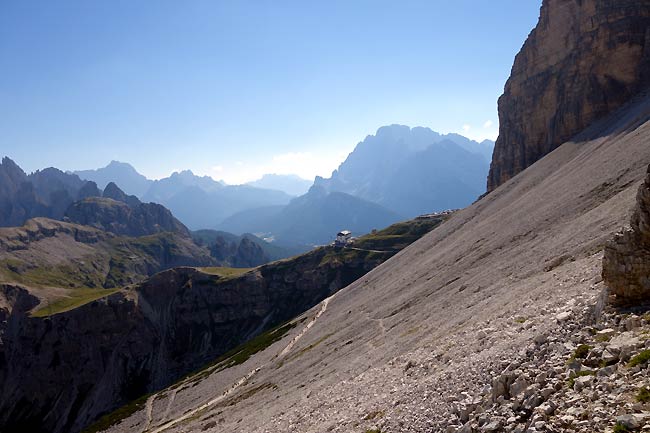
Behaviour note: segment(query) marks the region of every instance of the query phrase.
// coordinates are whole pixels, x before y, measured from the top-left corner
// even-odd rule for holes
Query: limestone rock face
[[[500,134],[495,146],[488,182],[488,191],[493,190],[589,126],[593,122],[617,109],[650,83],[650,2],[643,0],[544,0],[538,25],[531,33],[515,60],[512,72],[499,103]]]
[[[112,182],[107,185],[102,197],[91,197],[72,203],[65,213],[66,220],[79,224],[86,225],[120,235],[135,236],[143,236],[163,232],[176,232],[185,237],[190,237],[189,230],[173,216],[171,212],[163,206],[155,203],[142,203],[136,196],[128,196]]]
[[[650,301],[650,166],[648,166],[648,174],[637,195],[637,205],[631,221],[631,226],[616,234],[615,238],[606,246],[603,262],[603,278],[610,288],[612,293],[616,296],[617,303],[625,304],[646,301]]]

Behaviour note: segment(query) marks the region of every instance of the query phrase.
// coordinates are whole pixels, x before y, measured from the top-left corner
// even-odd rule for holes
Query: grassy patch
[[[0,261],[0,274],[3,279],[10,282],[15,282],[35,287],[54,287],[69,288],[92,287],[103,287],[103,277],[97,270],[95,261],[101,261],[101,254],[96,257],[86,257],[84,261],[79,261],[63,264],[56,266],[42,266],[32,263],[27,263],[17,259],[5,259]]]
[[[390,248],[397,249],[401,249],[420,238],[443,222],[447,217],[443,217],[418,220],[418,219],[396,223],[382,230],[361,237],[355,242],[355,246],[360,248],[381,250]]]
[[[214,275],[224,278],[234,278],[244,274],[254,268],[241,268],[219,267],[203,267],[198,269],[202,272],[207,274]]]
[[[650,359],[650,350],[644,350],[630,360],[628,364],[628,367],[632,368],[633,367],[647,363]]]
[[[380,429],[376,428],[378,429],[368,429],[364,432],[367,433],[382,433]]]
[[[613,433],[630,433],[631,431],[624,425],[620,423],[618,423],[614,426],[613,431]]]
[[[106,430],[114,425],[127,418],[138,411],[144,408],[147,400],[149,398],[150,394],[143,396],[124,406],[102,417],[97,421],[82,431],[82,433],[97,433]]]
[[[598,342],[602,343],[610,341],[612,337],[611,335],[601,334],[602,335],[598,335],[595,337],[595,341]]]
[[[571,375],[568,380],[568,384],[569,388],[573,388],[575,383],[575,379],[579,377],[590,376],[595,376],[596,373],[593,371],[580,371],[572,375],[571,373]]]
[[[580,345],[579,345],[572,356],[572,359],[585,359],[588,355],[590,351],[593,347],[589,345],[584,344]]]
[[[277,367],[278,368],[282,367],[286,363],[298,358],[319,345],[333,335],[335,333],[329,333],[310,345],[301,349],[301,350],[289,356],[281,361],[280,362]]]
[[[284,335],[296,326],[298,322],[290,322],[274,328],[261,334],[247,342],[222,355],[208,365],[201,368],[198,372],[190,373],[183,378],[176,382],[177,385],[185,381],[190,382],[197,382],[205,378],[216,371],[221,371],[243,363],[255,354],[265,349],[274,343],[282,339]]]
[[[31,313],[32,317],[45,317],[68,311],[96,300],[107,296],[117,292],[119,289],[102,289],[78,288],[69,290],[66,295],[51,302],[38,307]]]
[[[371,420],[384,417],[385,416],[385,412],[382,410],[376,410],[370,412],[365,416],[364,416],[363,420]]]
[[[646,387],[641,387],[638,391],[635,397],[636,401],[642,403],[646,403],[650,401],[650,390]]]

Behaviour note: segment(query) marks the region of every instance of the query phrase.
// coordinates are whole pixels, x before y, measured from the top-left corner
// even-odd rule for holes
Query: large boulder
[[[639,189],[637,196],[637,203],[635,211],[632,217],[630,227],[624,229],[615,235],[614,239],[606,245],[603,261],[603,277],[616,299],[617,303],[626,304],[650,301],[650,165],[644,182]]]

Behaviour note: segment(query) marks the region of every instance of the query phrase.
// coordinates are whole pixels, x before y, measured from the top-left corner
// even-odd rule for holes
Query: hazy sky
[[[185,168],[234,183],[250,180],[265,172],[296,173],[306,178],[329,174],[362,139],[382,125],[395,123],[429,127],[440,132],[458,132],[475,139],[496,138],[498,127],[496,104],[516,54],[538,18],[541,0],[318,0],[236,0],[228,1],[100,0],[58,1],[0,0],[0,155],[8,155],[28,171],[49,166],[68,170],[102,167],[113,159],[129,162],[147,176],[158,178]]]

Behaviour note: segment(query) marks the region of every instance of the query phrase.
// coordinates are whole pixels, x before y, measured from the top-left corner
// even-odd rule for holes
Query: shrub
[[[571,375],[568,380],[568,387],[573,388],[575,383],[575,379],[578,377],[593,375],[595,375],[595,372],[591,371],[580,371],[572,375],[571,373]]]
[[[643,387],[638,390],[636,397],[636,401],[638,402],[645,403],[650,401],[650,391],[647,387]]]
[[[633,367],[647,363],[650,359],[650,350],[644,350],[632,358],[628,364],[628,367]]]
[[[589,351],[594,347],[584,344],[583,344],[578,346],[578,347],[575,351],[573,357],[576,359],[582,359],[586,358],[589,353]]]
[[[620,423],[617,423],[614,428],[613,431],[613,433],[630,433],[630,430],[624,425]]]

